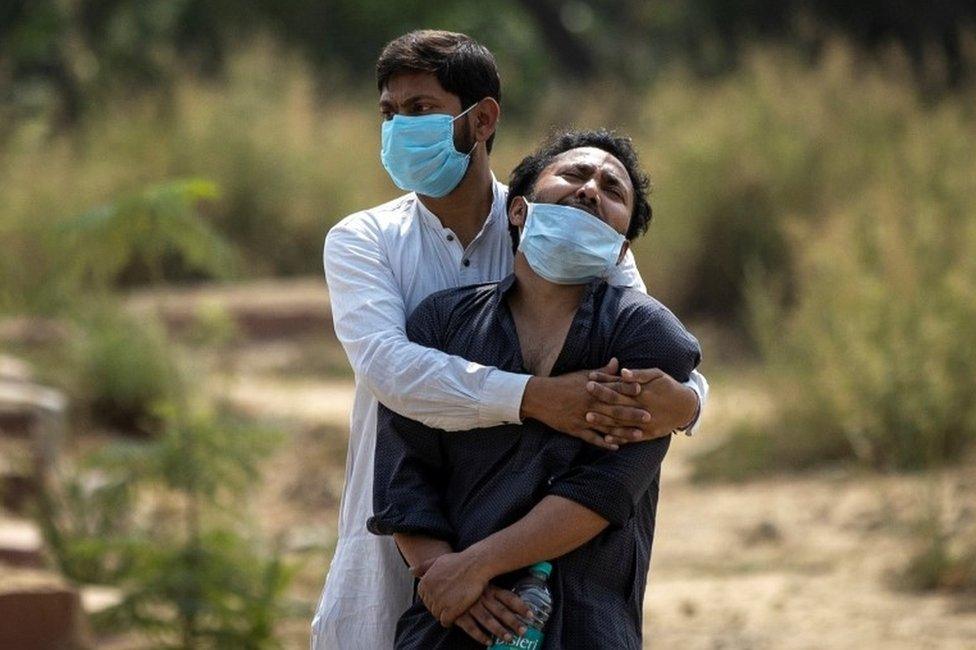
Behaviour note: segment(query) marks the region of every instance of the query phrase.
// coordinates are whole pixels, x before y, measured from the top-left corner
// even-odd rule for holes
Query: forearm
[[[330,293],[333,326],[358,380],[367,386],[377,400],[403,416],[440,430],[450,431],[492,426],[518,421],[518,411],[527,376],[507,373],[436,350],[442,329],[433,324],[429,332],[410,331],[402,290],[391,269],[381,236],[365,223],[351,222],[332,229],[326,241],[324,263]]]
[[[448,542],[431,537],[401,533],[397,533],[393,537],[409,568],[414,569],[425,564],[442,555],[449,553],[453,550]]]
[[[519,406],[528,377],[473,363],[462,358],[404,341],[389,341],[378,348],[370,363],[363,367],[360,376],[380,402],[401,415],[441,431],[463,431],[519,422]]]
[[[558,496],[549,495],[537,504],[525,517],[466,549],[463,554],[493,577],[540,562],[557,558],[581,546],[596,536],[608,526],[607,520],[591,510],[571,500]]]
[[[527,382],[524,390],[520,407],[520,419],[534,419],[542,422],[545,414],[552,408],[552,404],[547,401],[545,386],[546,378],[533,376]]]
[[[552,560],[584,544],[602,531],[609,522],[590,510],[564,497],[548,495],[524,517],[510,526],[469,547],[464,552],[445,554],[436,559],[426,572],[418,585],[417,593],[432,614],[445,626],[453,624],[455,620],[478,600],[493,577],[546,560]]]

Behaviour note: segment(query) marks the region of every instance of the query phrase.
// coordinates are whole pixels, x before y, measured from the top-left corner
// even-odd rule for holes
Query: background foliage
[[[398,195],[379,164],[373,63],[384,42],[414,27],[440,27],[468,32],[494,50],[503,78],[503,117],[492,156],[495,173],[502,179],[544,132],[562,125],[617,127],[632,136],[652,176],[655,223],[634,250],[652,293],[723,344],[706,346],[706,364],[755,367],[778,397],[770,422],[738,422],[732,435],[696,461],[699,479],[731,478],[843,462],[883,471],[927,468],[968,459],[976,433],[976,256],[976,5],[965,1],[891,2],[673,0],[669,2],[520,0],[442,2],[154,0],[9,0],[0,9],[0,316],[51,316],[70,324],[70,340],[42,375],[58,379],[93,422],[146,435],[139,452],[92,460],[105,480],[94,487],[69,480],[47,511],[49,537],[69,576],[129,584],[131,597],[115,621],[156,629],[167,644],[244,646],[274,644],[272,625],[288,573],[243,522],[227,522],[219,516],[222,494],[208,478],[226,472],[238,489],[253,470],[255,438],[228,436],[219,407],[187,404],[180,396],[186,373],[163,329],[119,311],[121,292],[150,285],[320,274],[323,234],[341,217]],[[959,550],[936,525],[905,578],[918,588],[974,583],[971,544]],[[138,469],[178,503],[164,547],[145,546],[146,527],[124,514],[144,497],[129,472]],[[198,527],[186,513],[206,511]]]

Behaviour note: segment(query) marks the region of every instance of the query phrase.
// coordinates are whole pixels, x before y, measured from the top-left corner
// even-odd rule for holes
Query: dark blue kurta
[[[379,409],[374,486],[374,514],[367,526],[375,534],[414,533],[445,539],[459,551],[524,517],[545,495],[558,495],[580,503],[610,521],[610,526],[588,543],[554,561],[549,583],[555,606],[545,630],[545,649],[587,648],[640,649],[642,605],[653,534],[661,464],[670,443],[669,437],[623,446],[617,451],[604,450],[553,430],[536,421],[461,432],[442,432],[395,414],[381,405]],[[594,281],[588,285],[553,370],[553,375],[603,366],[614,356],[627,368],[659,368],[682,383],[700,362],[700,346],[668,309],[643,293]],[[504,295],[514,287],[514,275],[504,281],[437,292],[422,302],[408,320],[406,332],[412,341],[507,371],[525,373],[516,327]],[[444,629],[417,598],[398,622],[396,648],[457,649],[482,647],[458,628]],[[507,587],[519,574],[496,578],[495,583]]]

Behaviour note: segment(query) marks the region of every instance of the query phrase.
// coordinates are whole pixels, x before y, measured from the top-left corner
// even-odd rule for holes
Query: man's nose
[[[576,192],[576,196],[578,200],[596,204],[599,199],[599,191],[595,179],[590,179],[578,188]]]

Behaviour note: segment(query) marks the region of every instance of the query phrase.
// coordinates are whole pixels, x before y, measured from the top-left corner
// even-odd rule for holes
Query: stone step
[[[39,568],[46,564],[44,552],[44,541],[39,527],[32,520],[4,518],[0,520],[0,563],[10,566]],[[0,643],[0,648],[5,647]]]
[[[0,343],[5,343],[13,345],[40,346],[62,343],[69,339],[72,329],[65,323],[54,319],[26,316],[6,318],[0,322]]]
[[[0,460],[0,506],[10,512],[20,515],[26,514],[28,508],[38,494],[37,490],[38,482],[32,472],[25,471],[3,466],[2,460]]]
[[[0,353],[0,379],[27,382],[33,381],[33,372],[30,365],[25,361],[16,357]]]
[[[54,463],[65,429],[65,412],[67,405],[67,398],[60,391],[28,382],[0,378],[0,438],[30,441],[35,467],[43,472]]]
[[[17,515],[24,515],[37,494],[37,487],[40,483],[38,476],[32,441],[28,440],[0,438],[0,507]]]
[[[324,280],[321,276],[283,280],[262,280],[244,283],[208,283],[185,287],[176,286],[137,292],[127,298],[126,305],[135,315],[152,314],[159,315],[169,331],[181,335],[192,330],[202,315],[214,310],[224,313],[234,322],[243,337],[254,340],[267,340],[306,335],[332,336],[331,306]]]
[[[93,647],[78,592],[58,576],[45,572],[0,567],[0,648],[22,650],[82,650]]]
[[[117,606],[123,602],[124,594],[122,590],[116,587],[105,585],[83,585],[80,589],[80,593],[83,610],[90,616],[96,615]]]

